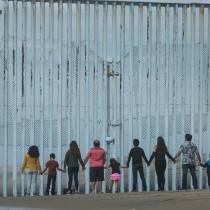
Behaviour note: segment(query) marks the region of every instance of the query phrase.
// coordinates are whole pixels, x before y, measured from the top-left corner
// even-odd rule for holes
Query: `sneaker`
[[[25,196],[30,196],[30,194],[28,193],[26,193]]]
[[[75,194],[80,194],[78,190],[75,190]]]
[[[72,190],[68,190],[66,193],[66,195],[68,195],[72,194]]]

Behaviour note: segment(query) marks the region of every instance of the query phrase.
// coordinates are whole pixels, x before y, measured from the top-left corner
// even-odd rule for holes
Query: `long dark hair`
[[[112,165],[120,164],[115,160],[117,159],[111,158],[110,161],[110,165],[114,166]]]
[[[81,154],[80,153],[77,142],[73,140],[70,144],[70,153],[72,153],[72,154],[77,156]]]
[[[164,137],[159,136],[157,139],[157,152],[161,153],[165,153],[167,150],[167,146],[166,148],[165,142],[163,138]]]
[[[31,158],[36,158],[40,156],[39,150],[37,146],[33,145],[34,146],[29,147],[28,153]]]

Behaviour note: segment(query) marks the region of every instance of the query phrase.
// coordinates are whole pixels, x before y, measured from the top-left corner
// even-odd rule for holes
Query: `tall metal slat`
[[[124,165],[124,80],[125,62],[124,58],[125,52],[125,5],[124,2],[121,6],[121,19],[120,26],[121,24],[120,31],[120,120],[121,124],[120,129],[120,164],[123,165]],[[120,184],[120,192],[124,192],[125,188],[124,183],[124,181],[121,181]],[[121,175],[121,179],[124,180],[124,170],[122,170]]]
[[[35,67],[36,69],[35,64],[36,57],[35,53],[36,35],[36,2],[37,1],[33,0],[31,2],[31,59],[30,63],[31,69],[31,73],[30,80],[31,78],[30,85],[30,146],[35,144]]]
[[[178,62],[178,5],[175,5],[174,10],[174,22],[173,41],[173,53],[174,61],[173,66],[174,64],[173,73],[173,123],[172,140],[172,154],[174,154],[176,153],[177,131],[177,80]],[[172,169],[172,190],[176,190],[176,165],[173,164]]]
[[[142,57],[143,55],[143,18],[143,4],[140,4],[138,7],[138,48],[139,52],[138,57],[138,62],[139,78],[138,83],[139,81],[138,94],[138,105],[139,103],[138,112],[138,137],[141,143],[139,144],[142,145],[142,108],[142,96],[143,98],[142,89],[143,88],[142,81],[143,81],[142,78],[143,69],[142,71],[143,61]],[[140,179],[138,181],[138,191],[142,192],[142,183]],[[124,105],[123,103],[122,107]]]
[[[108,24],[107,17],[108,8],[107,3],[106,1],[103,5],[103,68],[102,83],[103,87],[102,98],[102,136],[102,147],[105,148],[106,148],[106,137],[108,136],[107,127],[108,129],[107,114],[107,76],[108,72],[106,71],[108,70],[107,65],[107,40]],[[105,192],[106,184],[106,178],[104,183],[103,181],[103,192]]]
[[[167,147],[169,146],[169,47],[170,43],[169,42],[170,30],[169,26],[170,18],[170,8],[168,4],[167,3],[165,10],[165,127],[164,134]],[[165,190],[168,190],[168,163],[166,167],[165,178]]]
[[[146,147],[146,156],[148,157],[150,156],[151,146],[151,70],[152,64],[151,66],[152,61],[151,57],[152,43],[152,7],[150,3],[149,6],[147,8],[147,100],[146,105],[147,103],[147,107],[146,114],[147,112],[146,123],[146,142],[147,140]],[[147,171],[146,176],[147,187],[147,191],[150,191],[150,169],[148,166],[146,170]]]
[[[40,46],[43,46],[41,47],[40,60],[40,101],[41,102],[40,105],[40,163],[43,168],[44,165],[44,137],[45,127],[44,129],[45,115],[45,86],[44,88],[45,79],[44,81],[45,75],[45,4],[44,0],[41,0],[40,5]],[[39,190],[39,194],[43,196],[43,192],[44,182],[43,176],[40,176]]]
[[[23,159],[25,152],[26,133],[26,71],[27,53],[27,40],[26,42],[27,34],[27,2],[28,1],[24,0],[22,2],[22,79],[21,102],[21,111],[22,115],[21,116],[22,126],[21,131],[22,129],[21,144],[21,158]],[[24,196],[24,174],[21,174],[21,196]]]
[[[86,43],[85,56],[86,54],[85,61],[86,62],[85,69],[85,114],[86,112],[85,117],[85,147],[86,151],[88,151],[90,146],[90,123],[89,119],[90,121],[89,98],[89,91],[90,79],[89,81],[90,73],[90,57],[89,48],[90,26],[90,5],[89,1],[86,3],[85,12],[86,17],[85,22],[85,27]],[[90,189],[89,180],[89,161],[86,166],[85,177],[85,193],[88,194],[89,194]]]
[[[17,21],[18,5],[17,0],[14,0],[13,3],[13,101],[13,118],[12,116],[13,122],[13,180],[12,184],[13,188],[13,196],[16,197],[17,195]]]
[[[54,0],[50,0],[49,5],[49,101],[48,105],[49,109],[49,150],[48,148],[49,154],[52,152],[53,142],[53,97],[53,86],[54,60]]]
[[[117,94],[117,54],[117,17],[116,10],[117,10],[116,6],[116,2],[114,2],[112,6],[112,67],[111,72],[113,72],[112,79],[112,98],[113,110],[112,123],[113,137],[115,140],[113,146],[113,152],[112,154],[113,158],[116,158],[117,154],[117,139],[118,141],[117,134]]]
[[[204,6],[202,6],[204,5],[200,6],[199,21],[199,37],[200,47],[199,51],[200,55],[199,76],[199,114],[199,142],[198,146],[199,152],[201,155],[201,160],[202,162],[203,146],[203,85],[204,79],[203,81],[204,69]],[[202,189],[202,180],[203,178],[202,167],[199,167],[199,178],[198,185],[199,189]]]
[[[132,148],[133,130],[133,81],[134,63],[134,41],[134,5],[132,2],[130,5],[129,25],[129,64],[130,71],[129,72],[129,148]],[[129,167],[129,171],[128,190],[131,191],[132,191],[132,167]]]
[[[99,13],[98,2],[96,1],[94,5],[94,122],[93,137],[95,140],[98,136],[98,23]]]
[[[156,25],[157,23],[156,30],[156,95],[155,102],[156,106],[155,119],[155,140],[157,139],[160,134],[160,52],[161,34],[161,8],[159,3],[156,8]],[[155,175],[155,190],[157,190],[157,175]]]
[[[181,104],[181,139],[182,141],[180,142],[184,142],[185,141],[186,119],[186,55],[187,36],[187,6],[184,6],[182,10],[182,72],[181,89],[182,93]],[[182,170],[180,170],[180,177],[182,177]],[[182,179],[180,179],[180,186],[182,183]],[[181,164],[182,162],[182,156],[180,162]]]
[[[82,2],[78,1],[77,5],[77,9],[76,24],[77,22],[76,29],[76,102],[77,106],[76,111],[76,140],[78,143],[79,145],[80,141],[80,92],[81,68],[81,3]]]
[[[7,190],[8,184],[8,159],[8,87],[9,77],[8,79],[9,74],[8,70],[9,66],[9,42],[8,38],[9,32],[9,4],[8,0],[5,0],[4,3],[4,97],[4,102],[3,106],[4,110],[4,141],[3,168],[3,197],[7,197],[8,193],[8,188]]]
[[[63,43],[63,4],[62,0],[59,0],[58,5],[58,79],[58,120],[57,127],[58,125],[57,138],[57,160],[59,164],[60,165],[61,165],[62,157],[62,75],[63,65],[62,67],[63,49],[62,47]],[[60,195],[61,195],[61,173],[58,173],[57,176],[57,194]]]

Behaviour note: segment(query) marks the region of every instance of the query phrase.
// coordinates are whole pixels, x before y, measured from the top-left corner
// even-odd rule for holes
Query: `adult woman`
[[[68,166],[68,174],[69,178],[68,183],[68,189],[67,194],[71,194],[72,192],[71,188],[72,184],[73,177],[74,175],[75,187],[75,193],[79,194],[78,187],[78,179],[79,165],[78,160],[82,166],[83,171],[85,168],[83,161],[81,157],[81,154],[76,141],[72,141],[70,144],[70,148],[66,153],[64,163],[64,171],[66,171],[66,166]]]
[[[36,189],[36,181],[38,172],[38,170],[40,174],[42,171],[40,164],[39,157],[40,156],[38,147],[34,145],[30,147],[28,151],[24,156],[24,160],[22,166],[22,174],[26,168],[27,182],[27,189],[26,196],[35,195]]]
[[[165,178],[164,176],[166,167],[166,162],[165,155],[175,163],[175,162],[174,158],[170,155],[164,141],[163,136],[162,138],[161,136],[157,138],[157,145],[153,148],[153,152],[150,158],[149,163],[149,165],[155,156],[155,168],[157,176],[158,186],[158,191],[162,191],[164,190]]]

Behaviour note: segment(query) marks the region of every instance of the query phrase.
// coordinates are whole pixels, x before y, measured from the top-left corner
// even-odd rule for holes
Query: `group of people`
[[[45,195],[49,195],[50,187],[51,185],[51,195],[55,195],[55,187],[57,170],[64,172],[68,171],[68,188],[65,194],[72,194],[72,183],[74,178],[75,186],[75,193],[79,194],[79,183],[78,179],[79,169],[79,165],[81,165],[84,171],[86,163],[90,160],[90,180],[91,192],[92,194],[96,193],[96,182],[98,182],[98,192],[102,194],[102,183],[104,180],[104,169],[111,169],[111,174],[110,179],[111,183],[109,192],[113,191],[118,192],[119,188],[118,184],[120,180],[121,168],[128,168],[132,158],[133,187],[132,192],[137,192],[137,173],[139,173],[142,183],[143,191],[147,191],[147,186],[144,175],[142,157],[149,167],[155,157],[155,170],[157,175],[158,189],[160,191],[164,191],[166,163],[166,156],[173,161],[174,165],[176,163],[176,159],[182,154],[183,155],[182,162],[183,177],[182,178],[182,188],[183,190],[187,188],[187,174],[189,169],[192,177],[194,189],[198,189],[196,173],[196,155],[198,160],[198,166],[207,167],[208,183],[210,188],[210,159],[205,164],[201,163],[201,159],[196,145],[192,141],[192,135],[186,134],[184,143],[180,147],[174,158],[170,154],[165,144],[165,140],[161,136],[157,138],[157,144],[153,149],[150,159],[148,161],[143,149],[139,145],[139,140],[134,138],[133,143],[134,147],[130,150],[126,166],[121,166],[119,162],[113,158],[110,159],[110,163],[108,166],[104,166],[106,162],[106,151],[100,147],[100,141],[96,139],[93,143],[94,147],[90,149],[86,157],[83,162],[81,154],[76,141],[71,141],[69,150],[66,152],[64,162],[64,169],[59,168],[59,164],[55,159],[55,153],[50,153],[50,160],[46,163],[44,171],[42,171],[39,160],[39,150],[37,146],[31,146],[25,155],[22,167],[22,174],[26,169],[27,181],[27,187],[26,196],[34,195],[36,190],[36,180],[38,173],[41,175],[48,170],[48,175],[46,191]],[[115,189],[112,189],[114,184],[115,182]]]

